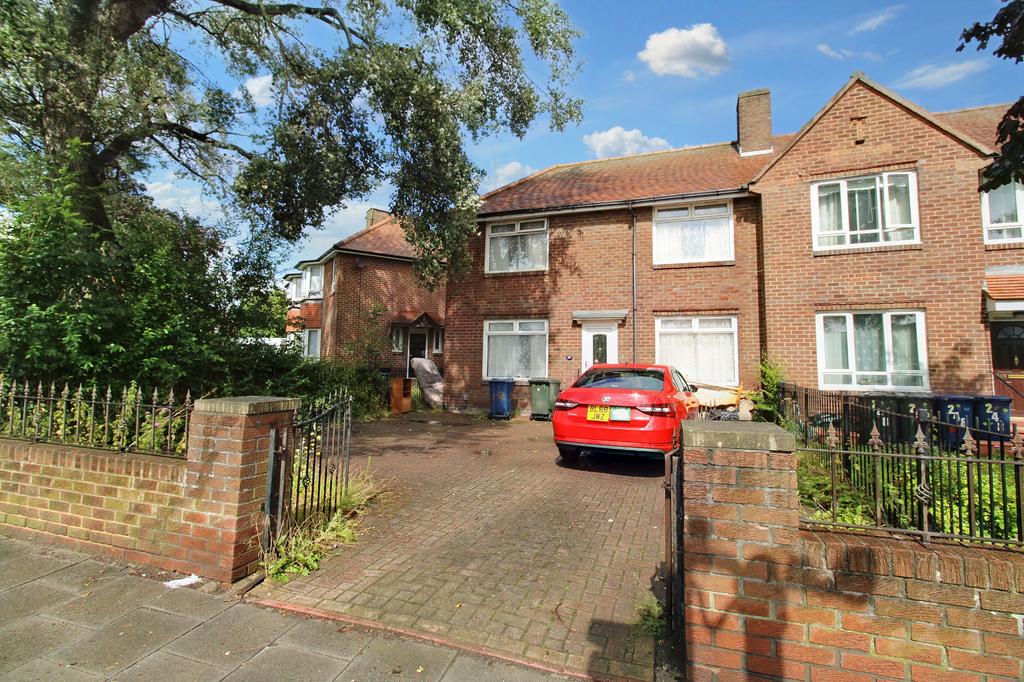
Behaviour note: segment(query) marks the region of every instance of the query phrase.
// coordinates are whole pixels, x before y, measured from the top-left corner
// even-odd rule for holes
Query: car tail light
[[[580,405],[577,402],[569,400],[561,399],[557,399],[554,404],[554,409],[559,410],[570,410]]]
[[[673,417],[676,415],[675,406],[672,404],[656,404],[640,405],[635,408],[642,412],[654,416],[660,416]]]

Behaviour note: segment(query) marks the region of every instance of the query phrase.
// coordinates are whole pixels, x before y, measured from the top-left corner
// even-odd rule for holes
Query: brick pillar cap
[[[684,448],[704,448],[783,452],[794,452],[796,445],[795,436],[777,425],[760,422],[718,421],[709,420],[683,421],[682,428],[682,443]]]
[[[293,411],[298,409],[301,401],[297,398],[254,396],[240,396],[224,398],[199,399],[194,402],[194,413],[214,413],[234,415],[254,415],[274,412]]]

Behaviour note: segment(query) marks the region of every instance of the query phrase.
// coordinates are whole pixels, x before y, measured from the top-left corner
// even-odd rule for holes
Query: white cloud
[[[254,77],[247,79],[244,85],[252,98],[254,103],[258,107],[262,107],[270,104],[274,101],[273,80],[273,76],[268,74],[264,76]]]
[[[821,43],[816,46],[818,52],[830,58],[838,60],[857,59],[864,59],[874,61],[880,61],[882,57],[875,52],[869,51],[859,52],[842,48],[836,49],[825,43]]]
[[[622,80],[627,83],[631,83],[635,82],[636,78],[636,74],[631,70],[626,70],[622,75]]]
[[[986,59],[976,59],[960,63],[941,66],[934,64],[928,64],[914,69],[905,75],[895,83],[895,87],[910,89],[937,89],[950,85],[987,69],[990,64]]]
[[[646,42],[645,49],[637,55],[656,75],[676,75],[688,78],[696,78],[703,74],[713,76],[722,73],[729,65],[728,47],[713,24],[701,23],[686,29],[670,28],[663,32],[650,35]]]
[[[526,164],[513,160],[496,168],[495,172],[487,177],[484,182],[482,188],[484,192],[490,191],[536,172],[536,169]]]
[[[849,33],[854,34],[873,31],[888,23],[896,17],[899,12],[903,9],[903,5],[894,5],[886,8],[876,14],[869,17],[854,26]]]
[[[202,187],[187,180],[180,180],[167,175],[165,180],[157,180],[145,183],[145,187],[155,203],[158,207],[169,211],[182,212],[198,218],[218,220],[222,217],[222,208],[215,198],[204,199]]]
[[[583,141],[591,150],[597,158],[628,155],[659,150],[668,149],[670,145],[667,140],[657,137],[649,137],[645,135],[638,129],[626,130],[620,126],[616,126],[604,131],[596,131],[583,137]]]

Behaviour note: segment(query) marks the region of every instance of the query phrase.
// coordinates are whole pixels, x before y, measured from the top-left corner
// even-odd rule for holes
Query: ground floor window
[[[738,385],[738,361],[737,318],[733,316],[687,316],[657,318],[656,323],[656,358],[658,363],[670,365],[681,371],[686,379],[692,382],[729,386]]]
[[[547,376],[547,366],[548,321],[544,320],[494,320],[484,322],[483,374],[485,378],[510,377],[522,379]]]
[[[916,311],[851,312],[837,312],[817,314],[817,338],[819,381],[821,388],[849,389],[854,388],[873,389],[926,389],[928,385],[924,320],[924,313]]]
[[[390,339],[392,352],[404,352],[405,348],[404,341],[406,328],[400,327],[392,327],[390,331]]]
[[[317,329],[306,329],[299,331],[290,333],[288,338],[295,342],[301,342],[302,353],[305,357],[316,358],[320,358],[320,348],[321,330]]]

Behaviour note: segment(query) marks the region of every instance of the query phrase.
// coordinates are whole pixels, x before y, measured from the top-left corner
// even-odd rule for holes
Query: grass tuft
[[[348,492],[339,498],[337,511],[329,518],[313,516],[307,518],[280,537],[263,554],[262,563],[268,577],[277,582],[285,583],[297,575],[304,576],[318,569],[321,561],[333,548],[356,541],[359,519],[372,504],[386,491],[369,473],[364,471],[351,479]]]
[[[637,603],[636,612],[638,617],[637,628],[644,633],[657,638],[664,636],[667,631],[666,616],[662,602],[649,592]]]

